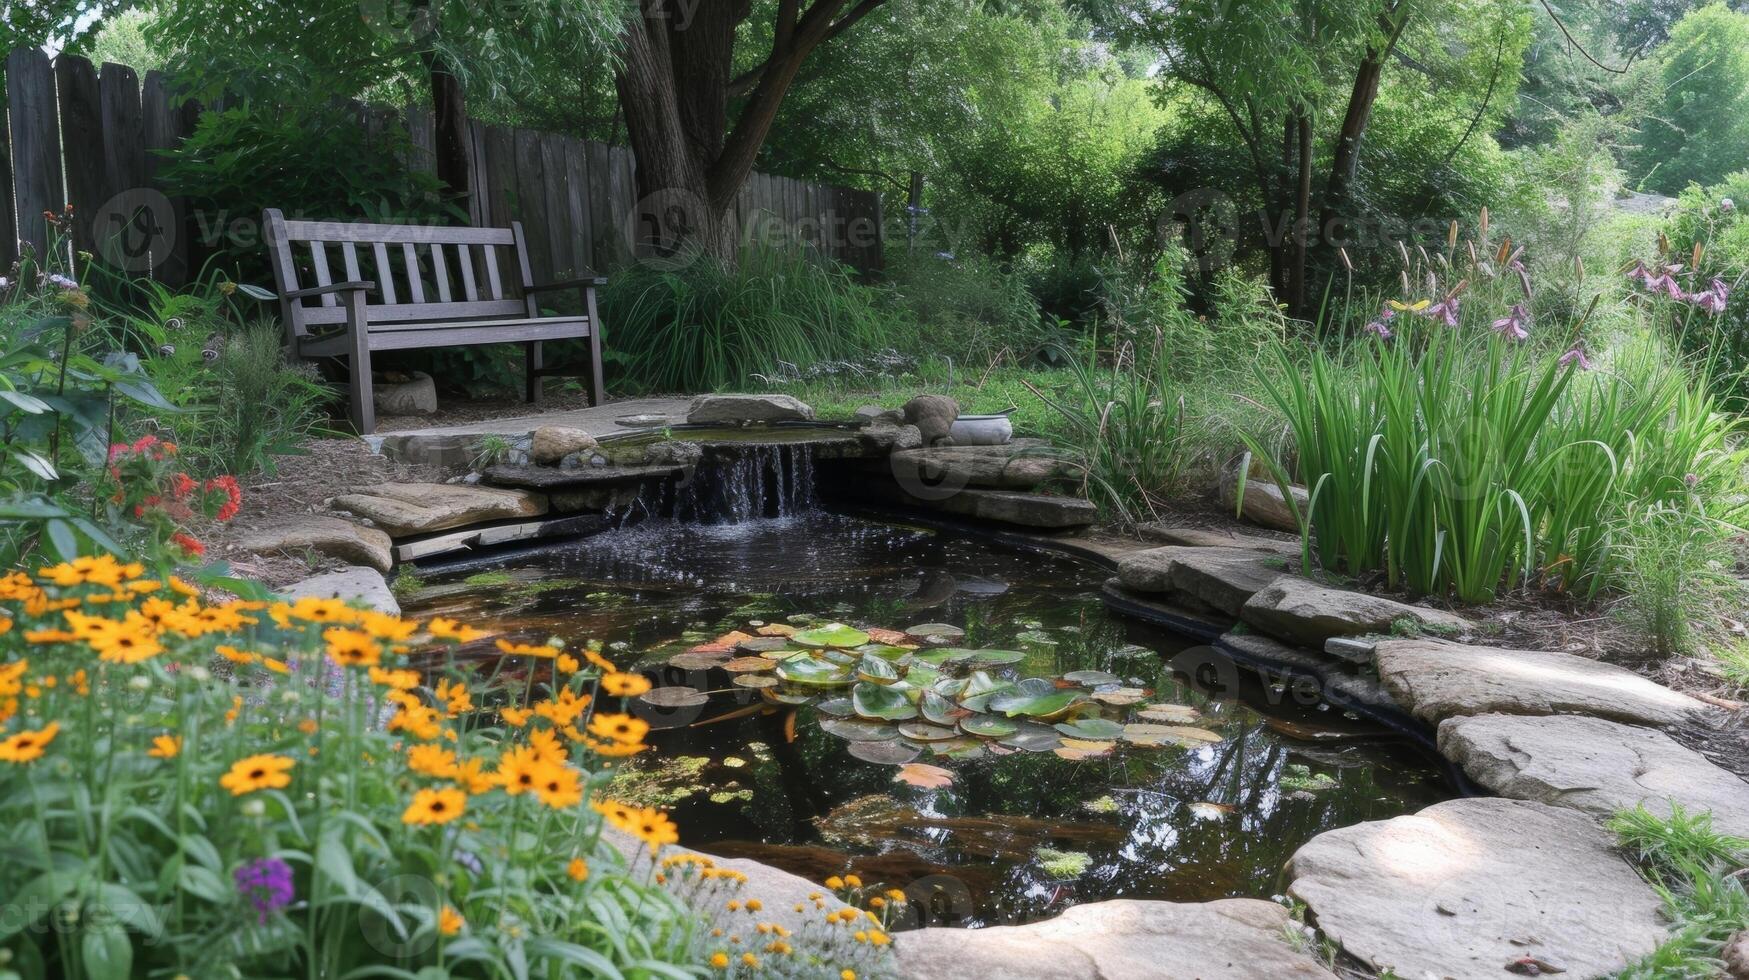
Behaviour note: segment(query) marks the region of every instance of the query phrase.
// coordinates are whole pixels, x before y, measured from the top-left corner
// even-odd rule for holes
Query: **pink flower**
[[[1584,353],[1581,345],[1576,345],[1560,356],[1558,363],[1563,367],[1575,364],[1579,370],[1587,371],[1591,369],[1591,365]]]
[[[1383,318],[1369,322],[1364,328],[1365,331],[1375,334],[1381,340],[1388,340],[1393,336],[1392,332],[1384,321],[1387,318]]]
[[[1492,325],[1493,330],[1500,333],[1508,339],[1515,341],[1522,341],[1530,336],[1524,326],[1529,320],[1529,313],[1521,303],[1512,306],[1508,316],[1495,320]]]
[[[1432,319],[1437,319],[1449,327],[1457,327],[1459,323],[1458,319],[1460,308],[1460,299],[1454,294],[1422,311],[1422,315]]]
[[[1729,287],[1722,279],[1713,278],[1708,289],[1691,295],[1687,298],[1697,307],[1708,314],[1716,316],[1724,311],[1728,302],[1730,293]]]

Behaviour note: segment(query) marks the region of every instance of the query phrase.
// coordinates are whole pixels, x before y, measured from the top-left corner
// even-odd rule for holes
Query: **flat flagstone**
[[[929,486],[966,486],[1015,490],[1030,490],[1049,480],[1068,475],[1069,467],[1060,459],[1037,451],[1039,443],[1032,440],[1018,440],[1011,444],[992,446],[948,446],[902,450],[892,453],[888,462],[871,465],[889,467],[892,475],[903,484],[914,481]]]
[[[390,536],[382,531],[329,515],[302,514],[282,522],[248,531],[236,544],[236,548],[255,554],[312,551],[348,562],[372,567],[381,572],[389,572],[393,563]]]
[[[1291,643],[1321,649],[1330,638],[1392,632],[1400,621],[1417,628],[1449,635],[1473,629],[1473,624],[1457,614],[1348,590],[1328,587],[1298,576],[1281,576],[1249,598],[1238,615],[1250,626]]]
[[[1673,801],[1692,814],[1710,810],[1716,830],[1749,838],[1749,784],[1662,732],[1581,715],[1523,716],[1491,714],[1447,719],[1439,725],[1438,744],[1441,753],[1461,766],[1472,779],[1500,795],[1578,809],[1600,820],[1643,804],[1659,817],[1669,816]]]
[[[332,498],[330,508],[347,511],[369,520],[393,537],[405,537],[499,520],[540,516],[548,510],[545,496],[527,491],[459,484],[407,483],[379,485]]]
[[[335,598],[348,602],[357,601],[371,609],[392,615],[399,615],[400,607],[382,573],[373,568],[364,566],[352,566],[317,575],[281,589],[278,594],[289,601],[304,597]]]
[[[1288,942],[1287,932],[1295,926],[1281,905],[1253,899],[1228,899],[1205,903],[1115,900],[1071,907],[1053,919],[1017,926],[995,926],[979,929],[931,928],[895,933],[893,945],[900,976],[913,980],[965,980],[969,978],[1027,978],[1031,980],[1332,980],[1334,975]]]
[[[788,394],[721,393],[696,396],[688,405],[686,419],[691,424],[733,424],[812,420],[815,414],[812,407]]]
[[[1261,551],[1288,557],[1298,557],[1302,550],[1299,539],[1273,538],[1204,527],[1178,527],[1159,522],[1146,522],[1135,528],[1140,537],[1158,544],[1194,547],[1225,547]]]
[[[1389,693],[1418,719],[1433,725],[1451,716],[1496,713],[1527,715],[1584,714],[1635,724],[1663,726],[1703,721],[1710,711],[1704,703],[1664,687],[1623,668],[1564,653],[1514,650],[1421,640],[1390,640],[1377,643],[1373,658],[1379,676]]]
[[[1398,977],[1449,980],[1497,980],[1526,970],[1507,971],[1509,965],[1532,960],[1575,980],[1612,974],[1657,946],[1666,936],[1659,897],[1614,848],[1612,837],[1583,813],[1529,801],[1482,798],[1447,801],[1413,814],[1329,831],[1302,845],[1289,862],[1289,895],[1308,904],[1318,927],[1350,953],[1381,972],[1388,969]]]
[[[1283,557],[1251,549],[1167,546],[1126,555],[1118,563],[1118,579],[1131,591],[1149,593],[1170,593],[1190,598],[1208,607],[1234,617],[1250,598],[1286,572],[1286,565]]]

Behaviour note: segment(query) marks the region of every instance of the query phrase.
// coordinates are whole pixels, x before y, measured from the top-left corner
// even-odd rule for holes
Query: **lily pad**
[[[1093,688],[1111,685],[1121,685],[1122,679],[1106,671],[1096,670],[1078,670],[1064,674],[1063,679],[1067,681],[1087,687]]]
[[[867,633],[840,623],[830,623],[823,626],[808,629],[797,633],[791,638],[794,643],[809,647],[829,647],[845,649],[858,647],[871,642]]]
[[[911,653],[914,648],[877,643],[869,643],[857,647],[855,652],[867,657],[875,657],[888,661],[897,661],[901,660]]]
[[[953,702],[930,690],[925,690],[920,698],[919,707],[924,718],[936,725],[953,726],[959,718],[969,713]]]
[[[1201,719],[1202,715],[1196,708],[1187,705],[1171,704],[1155,704],[1143,706],[1138,710],[1137,715],[1142,721],[1168,725],[1182,725],[1193,724]]]
[[[1021,651],[1001,650],[977,650],[965,661],[969,664],[978,667],[1005,666],[1023,661],[1027,655]]]
[[[854,715],[854,707],[852,702],[849,698],[839,697],[822,701],[814,706],[816,710],[827,715],[842,718],[847,718]]]
[[[913,653],[913,661],[933,665],[941,665],[968,659],[975,651],[960,648],[942,647]]]
[[[851,755],[861,760],[877,764],[894,765],[901,765],[912,762],[921,754],[921,748],[898,741],[854,741],[849,744],[848,750]]]
[[[777,686],[780,682],[777,678],[767,674],[751,673],[744,673],[731,679],[731,683],[746,688],[768,688]]]
[[[782,636],[760,636],[736,643],[736,650],[748,653],[764,653],[784,650],[790,646],[789,640]]]
[[[764,689],[760,693],[769,700],[792,705],[800,705],[805,704],[813,700],[815,696],[812,692],[803,691],[785,690],[778,687]]]
[[[740,673],[759,672],[773,670],[777,667],[777,662],[758,656],[737,657],[721,665],[724,670],[733,673]]]
[[[1048,720],[1066,713],[1081,697],[1081,693],[1074,690],[1058,690],[1050,680],[1042,678],[1026,678],[1015,685],[1013,689],[1001,692],[989,701],[989,708],[1010,717],[1025,716]]]
[[[1203,729],[1185,726],[1150,724],[1130,724],[1123,726],[1123,739],[1139,745],[1150,746],[1165,746],[1169,745],[1192,747],[1217,743],[1224,739],[1220,734]]]
[[[955,776],[951,770],[924,763],[909,763],[902,766],[898,774],[893,779],[898,782],[903,782],[915,787],[925,789],[941,789],[949,787],[953,784]]]
[[[951,624],[933,623],[927,623],[907,627],[904,632],[909,639],[932,645],[945,645],[957,642],[964,638],[964,630]]]
[[[654,706],[668,708],[696,707],[708,703],[709,696],[693,688],[681,686],[652,688],[639,696],[639,700]]]
[[[1108,719],[1091,717],[1054,725],[1057,730],[1068,737],[1080,739],[1106,740],[1119,738],[1125,734],[1125,726]]]
[[[899,730],[893,725],[857,719],[847,719],[830,718],[821,720],[820,727],[823,731],[849,741],[884,741],[897,737]]]
[[[1005,746],[1031,752],[1040,752],[1053,750],[1062,743],[1062,735],[1050,726],[1022,723],[1014,734],[1002,738],[998,741]]]
[[[1053,750],[1059,757],[1073,761],[1081,761],[1105,756],[1115,748],[1116,743],[1109,741],[1086,740],[1071,738],[1063,738],[1060,747]]]
[[[903,737],[922,742],[939,742],[961,737],[957,728],[932,724],[920,721],[909,721],[899,724],[898,732]]]
[[[788,660],[780,664],[777,669],[778,676],[788,682],[806,686],[825,687],[845,686],[851,682],[848,671],[842,666],[811,657]]]
[[[1119,707],[1132,705],[1142,702],[1149,694],[1148,689],[1119,687],[1097,691],[1092,694],[1093,699],[1103,704]]]
[[[989,715],[975,714],[959,720],[959,727],[968,734],[981,737],[1001,739],[1014,734],[1019,730],[1018,724]]]
[[[980,758],[985,754],[989,746],[984,740],[962,736],[951,739],[928,743],[928,747],[932,754],[936,756],[962,761]]]
[[[912,719],[918,716],[918,708],[910,702],[903,691],[893,687],[864,682],[859,682],[852,689],[852,700],[857,714],[863,717],[895,721]]]
[[[880,684],[890,684],[900,679],[899,669],[889,661],[872,656],[865,655],[857,667],[856,674],[859,680]]]
[[[684,670],[692,671],[697,670],[706,670],[719,666],[731,658],[726,650],[720,653],[683,652],[670,657],[667,662],[671,666]]]

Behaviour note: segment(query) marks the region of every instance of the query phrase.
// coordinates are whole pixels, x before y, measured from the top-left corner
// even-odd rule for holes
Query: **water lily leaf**
[[[1012,717],[1022,715],[1048,720],[1065,714],[1081,697],[1081,693],[1074,690],[1058,690],[1051,681],[1041,678],[1025,678],[1011,690],[1003,691],[989,701],[990,709]]]
[[[1005,666],[1025,660],[1027,655],[1021,651],[1001,650],[978,650],[965,660],[969,665],[980,667]]]
[[[905,633],[896,630],[877,628],[871,628],[866,631],[874,643],[915,649],[915,645],[910,643]]]
[[[1205,801],[1188,804],[1188,810],[1198,821],[1218,821],[1230,814],[1236,812],[1236,808],[1230,805],[1221,804]]]
[[[1130,724],[1123,727],[1123,738],[1138,745],[1151,746],[1165,746],[1170,745],[1192,747],[1216,743],[1224,740],[1220,734],[1203,729],[1183,726],[1152,724]]]
[[[778,676],[788,682],[807,686],[824,687],[844,686],[850,683],[849,671],[843,666],[811,657],[787,660],[777,667]]]
[[[849,744],[848,750],[852,756],[871,763],[891,765],[900,765],[912,762],[921,754],[921,749],[917,746],[894,740],[895,741],[854,741]]]
[[[970,713],[932,690],[924,690],[920,699],[919,707],[924,718],[937,725],[952,726],[962,717]]]
[[[1137,716],[1145,722],[1150,722],[1169,725],[1184,725],[1193,724],[1201,719],[1202,715],[1196,708],[1187,705],[1169,704],[1152,704],[1138,709]]]
[[[736,645],[736,649],[745,653],[763,653],[780,651],[790,647],[790,642],[786,637],[778,636],[761,636],[740,642]]]
[[[1006,690],[1015,686],[1015,682],[1008,680],[993,677],[985,671],[977,670],[972,673],[968,679],[965,695],[972,696],[994,693]]]
[[[828,648],[812,651],[811,656],[844,666],[852,666],[860,662],[860,656],[848,651]]]
[[[674,655],[668,659],[667,663],[676,668],[689,671],[700,670],[707,670],[718,666],[730,659],[729,652],[725,651],[721,653],[708,653],[686,652]]]
[[[783,624],[768,624],[758,627],[755,631],[760,637],[773,638],[786,638],[792,636],[798,631],[795,627]]]
[[[780,661],[813,656],[809,651],[789,648],[770,651],[762,651],[758,655],[763,658]]]
[[[905,628],[904,632],[909,640],[920,642],[930,645],[945,645],[957,642],[964,638],[964,630],[949,624],[935,623],[926,623]]]
[[[691,687],[677,686],[670,686],[651,689],[639,696],[639,700],[654,706],[669,708],[694,707],[708,703],[709,696]]]
[[[928,682],[928,688],[943,697],[951,700],[956,699],[963,694],[968,684],[967,678],[946,677],[938,675]],[[914,667],[911,672],[907,674],[907,679],[914,684],[919,683],[917,671]]]
[[[891,686],[885,686],[861,681],[852,688],[852,700],[857,714],[863,717],[895,721],[917,718],[918,710],[907,698],[904,691]]]
[[[1016,733],[1019,729],[1018,724],[989,715],[975,714],[959,720],[959,727],[968,734],[981,737],[1001,739]]]
[[[861,680],[879,684],[889,684],[900,679],[900,674],[894,664],[874,656],[864,656],[857,668],[856,675]]]
[[[986,752],[987,743],[983,740],[964,736],[930,743],[927,745],[933,755],[961,761],[979,758]]]
[[[1049,726],[1026,723],[1022,723],[1014,734],[999,739],[1001,745],[1030,752],[1040,752],[1053,750],[1061,744],[1062,740],[1061,734]]]
[[[1082,686],[1091,688],[1112,685],[1121,685],[1122,679],[1106,671],[1096,670],[1078,670],[1064,674],[1063,679]]]
[[[869,643],[856,648],[856,652],[866,657],[876,657],[883,660],[895,662],[903,659],[913,651],[914,647],[906,647],[875,643]]]
[[[792,641],[799,645],[810,647],[828,647],[846,649],[858,647],[871,642],[868,633],[853,628],[841,623],[830,623],[825,625],[801,631],[791,637]]]
[[[1108,689],[1097,691],[1092,694],[1093,699],[1103,704],[1120,707],[1137,704],[1143,700],[1149,695],[1149,690],[1142,688],[1120,688]]]
[[[714,643],[719,646],[733,648],[740,644],[755,639],[752,635],[742,631],[736,630],[721,635],[715,638]]]
[[[893,781],[902,782],[921,789],[941,789],[949,787],[953,784],[955,776],[952,770],[924,763],[909,763],[902,766]]]
[[[775,661],[757,656],[747,656],[732,659],[721,665],[724,670],[733,673],[743,673],[767,671],[776,669],[777,665]]]
[[[899,731],[894,725],[857,719],[826,718],[820,721],[819,726],[823,731],[849,741],[883,741],[898,737]]]
[[[957,727],[937,725],[921,721],[910,721],[899,724],[899,735],[920,742],[937,742],[961,737]]]
[[[1090,717],[1055,725],[1055,728],[1066,736],[1079,739],[1106,740],[1119,738],[1125,734],[1125,726],[1107,719],[1096,717]]]
[[[1081,761],[1105,756],[1115,748],[1115,742],[1064,738],[1059,747],[1053,750],[1059,757],[1073,761]]]
[[[938,671],[930,667],[919,664],[912,664],[907,669],[905,676],[905,683],[917,688],[933,688],[943,679],[943,675]]]
[[[766,674],[750,673],[745,673],[732,678],[731,682],[736,685],[747,688],[767,688],[777,686],[780,682],[778,678]]]
[[[854,713],[854,707],[852,702],[849,698],[839,697],[820,702],[815,706],[816,710],[826,715],[843,718],[851,717]]]
[[[913,662],[935,665],[942,665],[967,659],[974,652],[969,650],[943,647],[913,653]]]
[[[769,700],[792,705],[799,705],[806,704],[814,699],[815,695],[811,692],[803,690],[784,690],[777,688],[767,688],[759,692]]]

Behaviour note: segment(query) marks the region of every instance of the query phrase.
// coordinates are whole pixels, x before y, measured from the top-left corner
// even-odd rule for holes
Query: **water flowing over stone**
[[[708,455],[685,480],[664,482],[646,490],[631,507],[617,516],[623,521],[654,518],[701,524],[740,524],[763,519],[791,517],[815,511],[818,506],[813,448],[805,444],[753,445],[717,449]]]

